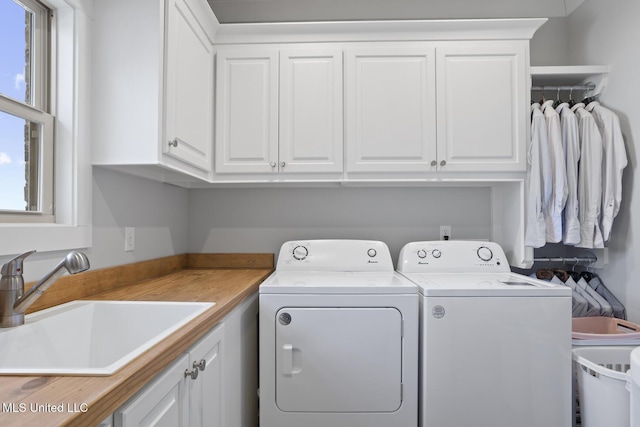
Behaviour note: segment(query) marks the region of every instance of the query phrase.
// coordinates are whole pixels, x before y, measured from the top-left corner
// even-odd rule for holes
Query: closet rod
[[[551,262],[572,263],[576,264],[581,263],[587,263],[591,264],[597,262],[597,256],[588,256],[586,257],[538,257],[534,258],[534,262]]]
[[[585,85],[580,85],[558,86],[559,85],[551,86],[544,85],[540,86],[532,86],[531,89],[533,91],[559,91],[557,90],[564,91],[569,91],[573,90],[582,91],[590,91],[595,89],[596,85],[592,83],[589,83]]]

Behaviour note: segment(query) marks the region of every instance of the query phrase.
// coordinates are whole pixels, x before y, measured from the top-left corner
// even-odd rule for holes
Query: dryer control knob
[[[377,255],[377,251],[374,249],[372,248],[367,251],[368,256],[372,258],[376,256]]]
[[[432,252],[432,256],[435,258],[440,258],[442,255],[441,251],[437,249],[434,249]]]
[[[304,246],[300,245],[295,247],[292,252],[293,258],[300,261],[305,259],[308,255],[308,249]]]
[[[483,261],[490,261],[493,257],[493,253],[490,248],[489,248],[485,246],[482,246],[478,248],[477,253],[478,257]]]
[[[427,257],[427,252],[423,249],[421,249],[417,251],[417,256],[422,259],[423,259]]]

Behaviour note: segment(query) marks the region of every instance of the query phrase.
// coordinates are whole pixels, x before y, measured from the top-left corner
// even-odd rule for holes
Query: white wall
[[[98,268],[129,263],[188,252],[188,190],[170,185],[94,167],[93,204],[93,247],[88,253],[93,267]],[[124,252],[124,227],[135,227],[135,250],[131,252]]]
[[[395,262],[401,246],[410,241],[439,239],[439,225],[452,225],[453,238],[489,239],[491,231],[491,194],[488,188],[367,188],[340,187],[336,188],[254,188],[191,190],[189,194],[189,251],[194,252],[268,252],[277,254],[282,243],[288,240],[301,239],[334,238],[381,240],[389,245]]]
[[[640,323],[640,286],[637,279],[640,274],[640,261],[636,247],[640,239],[640,222],[637,217],[640,210],[640,189],[636,177],[637,157],[634,136],[640,132],[640,105],[637,101],[640,97],[640,86],[636,83],[640,70],[640,57],[637,53],[637,42],[640,38],[640,27],[636,21],[640,13],[640,2],[629,0],[618,0],[610,2],[598,0],[587,0],[567,18],[553,18],[537,32],[531,43],[531,65],[611,65],[608,84],[600,99],[603,104],[617,113],[620,118],[629,161],[623,177],[623,200],[620,212],[615,221],[612,235],[609,245],[610,264],[599,273],[606,284],[626,306],[630,320]],[[571,249],[557,247],[557,251],[566,250],[567,255],[573,254]]]
[[[602,1],[598,0],[587,0],[567,19],[569,31],[569,52],[571,64],[610,64],[611,68],[608,85],[600,99],[603,104],[617,113],[620,118],[622,130],[625,140],[629,164],[624,172],[623,185],[623,200],[620,212],[615,222],[610,243],[610,264],[601,274],[605,282],[626,306],[630,320],[640,323],[640,259],[637,248],[640,241],[640,187],[635,170],[638,164],[635,138],[640,132],[640,85],[637,80],[640,75],[640,57],[638,53],[640,2],[633,0]]]
[[[550,18],[534,35],[530,43],[530,61],[531,65],[539,66],[550,65],[548,66],[568,65],[570,60],[568,52],[568,35],[569,29],[566,18]]]
[[[77,248],[88,256],[92,269],[96,269],[184,253],[188,252],[188,190],[177,187],[100,168],[93,167],[93,199],[92,203],[93,217],[93,246],[89,248]],[[27,258],[24,264],[24,273],[25,281],[36,281],[49,271],[65,256],[68,251],[54,251],[56,252],[37,253]],[[135,252],[124,252],[124,227],[135,227]]]

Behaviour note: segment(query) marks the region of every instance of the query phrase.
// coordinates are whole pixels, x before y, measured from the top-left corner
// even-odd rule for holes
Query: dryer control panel
[[[388,246],[384,242],[378,241],[354,240],[302,240],[285,242],[281,247],[277,263],[276,270],[283,271],[338,271],[361,272],[378,272],[382,271],[393,272],[394,267]]]
[[[509,272],[510,268],[506,257],[500,245],[494,242],[466,241],[448,240],[450,241],[430,241],[412,242],[405,245],[400,252],[398,264],[398,271],[408,273],[417,273],[421,272],[438,273],[456,272],[460,273],[471,272]]]

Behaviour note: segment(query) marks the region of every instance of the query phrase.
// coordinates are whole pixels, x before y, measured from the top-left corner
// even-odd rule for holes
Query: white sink
[[[193,319],[216,303],[178,302],[104,301],[75,301],[25,316],[25,325],[0,330],[0,374],[41,375],[110,375],[139,355]]]

